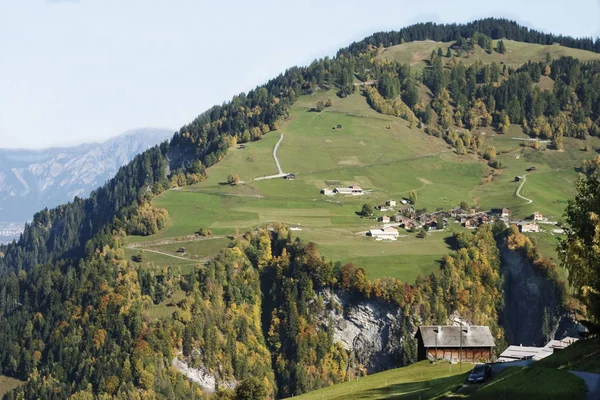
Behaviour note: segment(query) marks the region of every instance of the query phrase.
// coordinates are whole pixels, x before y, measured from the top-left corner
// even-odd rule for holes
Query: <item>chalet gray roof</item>
[[[420,326],[417,336],[420,332],[425,348],[444,347],[460,347],[461,343],[461,326]],[[462,347],[494,347],[495,345],[493,337],[488,326],[462,326]]]

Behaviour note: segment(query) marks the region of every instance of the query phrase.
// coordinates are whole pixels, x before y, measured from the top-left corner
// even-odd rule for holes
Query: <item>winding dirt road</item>
[[[529,204],[533,202],[534,201],[521,195],[520,192],[526,181],[526,176],[529,174],[525,174],[521,176],[523,179],[516,192],[516,196],[528,202],[525,204]]]
[[[281,135],[273,150],[273,157],[274,159],[279,173],[278,174],[261,177],[256,178],[252,179],[255,181],[260,180],[264,180],[277,178],[281,178],[289,174],[285,173],[284,173],[280,165],[280,163],[277,157],[277,151],[279,146],[283,139],[284,135],[282,133]]]

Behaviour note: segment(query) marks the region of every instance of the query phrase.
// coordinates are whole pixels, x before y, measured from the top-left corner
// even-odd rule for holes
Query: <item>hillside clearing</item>
[[[464,200],[482,208],[509,207],[517,218],[527,217],[534,211],[541,211],[545,216],[560,218],[569,197],[574,194],[573,183],[578,175],[575,168],[592,155],[581,151],[581,142],[565,137],[565,151],[537,150],[523,146],[525,136],[519,126],[512,126],[508,134],[502,135],[483,128],[486,143],[496,147],[504,169],[487,179],[492,170],[474,155],[459,156],[452,151],[445,142],[416,128],[410,129],[407,122],[399,118],[380,114],[371,109],[362,95],[354,94],[345,98],[336,98],[334,91],[318,91],[310,96],[301,96],[292,108],[292,116],[279,131],[268,134],[263,139],[229,151],[223,160],[208,170],[209,178],[199,184],[165,192],[153,200],[154,204],[169,211],[167,227],[151,237],[130,237],[129,242],[148,242],[191,235],[201,227],[212,230],[214,235],[230,235],[237,230],[241,232],[269,222],[281,222],[303,229],[297,233],[302,239],[319,244],[322,254],[330,259],[363,265],[371,278],[391,276],[411,282],[418,276],[438,271],[442,257],[452,249],[446,244],[451,232],[429,234],[426,239],[415,239],[414,234],[404,233],[397,243],[381,243],[357,234],[381,225],[373,219],[359,218],[356,214],[365,202],[374,206],[390,199],[399,200],[413,190],[418,194],[417,207],[431,211],[452,208]],[[363,196],[323,196],[318,191],[331,185],[342,186],[357,184],[369,192]],[[284,179],[252,180],[277,173],[278,167],[273,158],[274,152],[283,169],[297,174],[293,182]],[[157,264],[180,265],[186,261],[155,254],[147,258]],[[529,165],[536,165],[537,171],[527,176],[527,183],[519,191],[513,177],[524,174]],[[224,184],[229,173],[236,173],[247,183],[234,186]],[[334,98],[333,105],[319,113],[312,111],[316,102]],[[200,261],[214,253],[206,252],[198,254],[189,251],[190,260]],[[550,245],[553,238],[540,235],[541,245],[555,255]],[[175,246],[149,246],[156,251],[175,252]],[[598,138],[589,138],[591,146],[600,147]],[[534,202],[526,204],[519,195]]]
[[[536,365],[542,367],[562,369],[600,373],[600,336],[586,340],[581,340],[568,347],[562,351],[556,353],[551,356],[539,361]]]
[[[433,398],[450,392],[463,384],[474,365],[462,364],[462,372],[458,366],[443,362],[433,364],[426,360],[407,367],[395,369],[364,377],[348,382],[332,386],[302,395],[294,398],[301,400],[339,400],[351,398],[364,399],[380,399],[397,398],[416,399]]]
[[[535,367],[509,367],[504,370],[490,382],[473,393],[467,396],[470,399],[497,399],[516,398],[539,399],[582,399],[586,398],[587,387],[584,381],[568,372],[549,368]]]
[[[7,393],[12,390],[24,384],[25,382],[9,377],[2,375],[0,375],[0,397],[2,397]]]
[[[553,59],[565,56],[570,56],[584,61],[600,59],[600,54],[578,49],[570,48],[558,45],[544,45],[520,42],[504,39],[503,41],[506,47],[506,54],[500,54],[494,51],[490,54],[476,44],[471,54],[458,58],[462,62],[469,65],[479,61],[486,63],[502,63],[515,67],[530,61],[544,61],[547,53]],[[426,66],[432,51],[437,51],[439,47],[445,55],[448,48],[455,42],[414,41],[389,47],[378,57],[391,61],[395,61],[408,64],[417,69],[422,69]],[[547,89],[550,85],[546,82],[542,82],[542,88]],[[451,58],[445,58],[446,62],[450,62]],[[494,47],[497,41],[493,41]]]

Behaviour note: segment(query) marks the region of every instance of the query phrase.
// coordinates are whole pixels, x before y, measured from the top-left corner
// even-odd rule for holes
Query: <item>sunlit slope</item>
[[[544,45],[504,40],[506,51],[503,55],[495,51],[488,53],[476,44],[473,54],[466,57],[460,57],[459,60],[466,64],[471,64],[479,60],[486,64],[494,62],[506,64],[515,67],[530,61],[544,61],[548,53],[553,60],[565,56],[570,56],[584,61],[600,59],[600,54],[584,50],[570,48],[558,45]],[[453,42],[416,41],[393,46],[386,48],[379,57],[388,60],[410,65],[415,68],[420,69],[426,66],[432,51],[436,51],[441,48],[445,56],[447,49]],[[450,58],[444,58],[448,63]],[[497,41],[493,41],[495,47]]]
[[[153,200],[156,205],[169,211],[168,227],[150,238],[133,238],[134,242],[188,236],[202,228],[211,230],[213,235],[231,235],[269,222],[280,221],[300,229],[294,234],[318,244],[323,254],[332,259],[365,266],[372,278],[391,275],[412,282],[417,275],[439,270],[439,261],[450,249],[448,238],[461,227],[452,224],[448,231],[433,233],[423,240],[406,231],[397,243],[380,243],[365,236],[365,231],[381,225],[373,219],[363,219],[356,215],[364,203],[381,204],[388,199],[400,199],[413,190],[417,193],[417,207],[431,211],[455,207],[463,200],[486,209],[493,207],[510,207],[517,217],[524,217],[537,210],[549,216],[560,218],[567,200],[574,192],[573,183],[577,176],[576,169],[583,159],[593,157],[593,152],[581,151],[582,142],[565,138],[565,151],[539,151],[521,146],[525,137],[517,125],[505,134],[498,134],[489,129],[485,130],[485,145],[495,145],[504,169],[490,177],[491,170],[476,154],[458,155],[441,139],[431,136],[400,118],[380,114],[371,109],[359,92],[341,100],[332,90],[298,98],[292,109],[291,117],[279,130],[268,134],[261,140],[232,148],[220,162],[208,170],[209,179],[196,185],[166,192]],[[370,192],[364,196],[323,196],[320,189],[357,184]],[[297,175],[293,182],[283,179],[253,180],[278,173],[272,152],[282,133],[283,139],[277,152],[283,171]],[[534,201],[529,203],[515,195],[519,185],[514,176],[523,175],[529,165],[535,165],[538,171],[528,175],[520,194]],[[317,101],[331,99],[334,104],[320,113],[312,110]],[[238,174],[242,183],[234,186],[226,184],[228,174]],[[597,138],[590,138],[591,149],[600,147]],[[543,237],[551,249],[552,237]]]

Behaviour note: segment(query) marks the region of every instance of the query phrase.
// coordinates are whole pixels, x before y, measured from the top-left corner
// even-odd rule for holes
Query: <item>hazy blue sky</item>
[[[507,17],[540,30],[577,36],[600,36],[600,5],[598,0],[580,1],[425,1],[358,1],[352,0],[288,1],[112,0],[0,0],[0,147],[38,147],[79,143],[104,139],[129,129],[148,126],[177,129],[213,104],[228,100],[236,93],[249,90],[293,65],[304,65],[316,58],[334,54],[337,49],[376,31],[396,29],[420,21],[461,22],[488,16]]]

